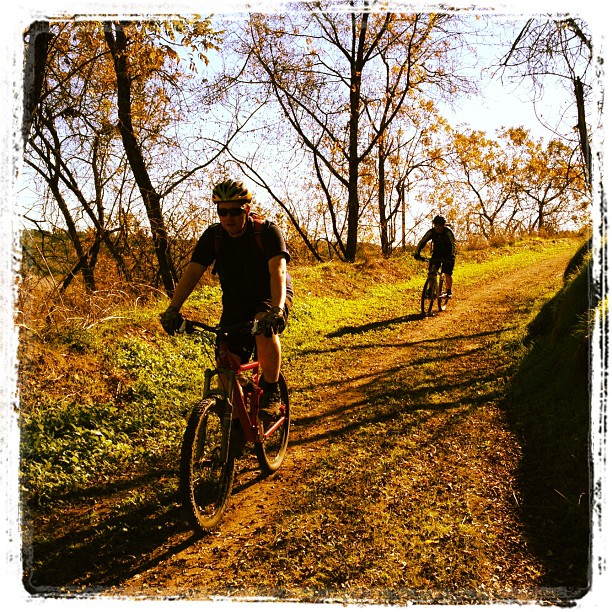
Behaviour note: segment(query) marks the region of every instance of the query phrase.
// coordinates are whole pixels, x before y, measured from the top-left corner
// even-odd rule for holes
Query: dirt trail
[[[255,461],[242,460],[228,511],[218,533],[198,538],[188,531],[174,536],[150,554],[146,562],[140,564],[141,570],[110,590],[110,595],[160,597],[183,594],[211,582],[233,564],[235,555],[259,529],[275,522],[282,500],[284,490],[299,486],[302,473],[328,446],[334,431],[339,431],[349,423],[352,415],[366,399],[365,391],[369,382],[395,364],[409,360],[412,344],[443,336],[464,337],[457,341],[457,354],[467,354],[487,342],[487,331],[499,330],[509,307],[522,293],[533,294],[533,284],[542,279],[560,278],[569,258],[563,255],[542,263],[535,276],[532,268],[519,269],[497,278],[490,284],[473,289],[465,296],[458,285],[455,291],[456,297],[444,314],[400,326],[392,347],[365,347],[359,356],[351,355],[351,379],[329,383],[325,391],[325,402],[320,403],[319,414],[301,414],[299,405],[294,405],[294,423],[289,451],[284,465],[274,476],[261,480]],[[470,368],[469,362],[458,359],[456,367]],[[478,335],[469,332],[478,328]],[[493,437],[497,432],[486,432]]]

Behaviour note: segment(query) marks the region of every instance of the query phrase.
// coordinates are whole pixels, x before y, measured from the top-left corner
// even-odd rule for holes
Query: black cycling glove
[[[265,337],[271,337],[275,334],[279,334],[285,329],[285,322],[282,309],[278,307],[273,307],[259,322],[259,328]]]
[[[178,308],[170,306],[160,316],[160,321],[163,328],[169,335],[174,335],[175,332],[178,331],[182,324],[184,319],[180,313]]]

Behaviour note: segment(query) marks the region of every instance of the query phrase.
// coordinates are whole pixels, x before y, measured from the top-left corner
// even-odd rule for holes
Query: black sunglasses
[[[236,217],[246,212],[244,208],[239,207],[225,208],[217,207],[217,212],[220,217],[224,217],[228,215]]]

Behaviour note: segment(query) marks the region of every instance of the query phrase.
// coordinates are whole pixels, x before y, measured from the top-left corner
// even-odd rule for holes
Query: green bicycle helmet
[[[230,179],[228,179],[214,186],[212,193],[212,198],[213,202],[228,202],[232,201],[251,202],[252,196],[247,187],[241,182]]]

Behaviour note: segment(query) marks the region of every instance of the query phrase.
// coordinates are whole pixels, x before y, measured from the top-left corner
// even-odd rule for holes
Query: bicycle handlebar
[[[450,261],[453,259],[451,258],[435,258],[431,257],[429,258],[421,256],[417,259],[420,261],[429,263],[433,262],[437,262],[441,263],[445,262]]]
[[[257,320],[240,322],[235,324],[213,326],[197,321],[184,319],[184,320],[177,332],[190,334],[199,329],[218,335],[222,334],[248,332],[253,335],[260,333],[259,328],[259,323]]]

